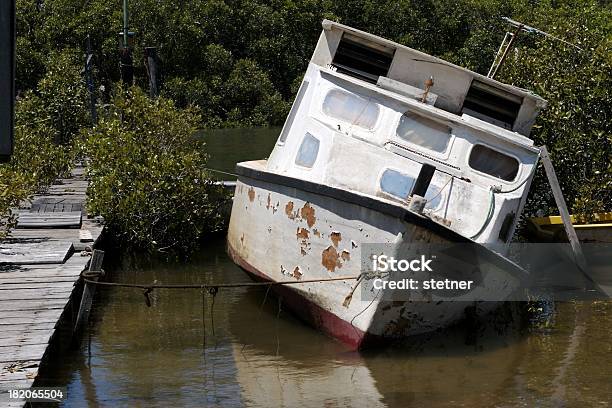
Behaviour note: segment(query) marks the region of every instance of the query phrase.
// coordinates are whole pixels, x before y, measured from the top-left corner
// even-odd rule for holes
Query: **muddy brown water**
[[[585,406],[603,407],[612,404],[612,302],[542,304],[532,323],[525,325],[500,325],[499,321],[459,327],[398,346],[366,352],[354,352],[297,320],[262,287],[221,290],[213,300],[206,294],[207,305],[204,311],[200,290],[159,290],[152,293],[152,307],[146,307],[142,291],[128,288],[99,288],[89,326],[78,348],[56,357],[52,369],[44,373],[42,384],[66,386],[68,398],[62,405],[66,407],[95,406],[124,407],[217,406],[395,407],[418,406],[448,407]],[[206,244],[189,262],[168,262],[157,259],[133,256],[115,260],[110,253],[109,278],[117,282],[157,282],[166,284],[228,282],[245,282],[249,279],[225,254],[224,239],[220,237]],[[244,137],[225,130],[225,143],[235,149],[228,160],[243,160],[259,157],[244,143],[237,143]],[[273,128],[268,136],[267,144],[273,144],[278,130]]]

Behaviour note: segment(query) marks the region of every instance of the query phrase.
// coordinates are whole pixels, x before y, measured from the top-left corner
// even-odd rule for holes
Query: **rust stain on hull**
[[[300,252],[302,256],[305,256],[308,252],[310,248],[309,237],[309,231],[306,229],[298,226],[296,234],[296,239],[301,242],[300,243]]]
[[[292,274],[295,279],[300,280],[303,274],[300,270],[299,266],[296,266]]]
[[[315,212],[314,208],[307,202],[300,211],[300,214],[302,218],[306,221],[308,226],[311,227],[315,224],[316,221]]]
[[[339,243],[342,239],[341,233],[336,231],[335,231],[330,234],[330,238],[334,246],[337,248]]]
[[[266,209],[270,209],[271,205],[271,195],[269,192],[268,194],[266,208]]]
[[[309,231],[304,228],[298,227],[296,235],[297,239],[308,239],[309,237]]]
[[[295,218],[295,214],[293,212],[294,207],[294,203],[291,201],[290,201],[286,204],[285,208],[285,212],[289,219],[293,220]]]
[[[250,203],[251,202],[253,202],[255,198],[255,191],[253,187],[250,187],[248,191],[248,195]]]
[[[340,257],[335,247],[331,246],[325,249],[322,253],[322,264],[329,272],[334,272],[336,268],[341,269],[342,265],[340,261]]]
[[[350,252],[346,250],[343,250],[341,253],[341,257],[344,262],[345,260],[345,262],[350,260]]]

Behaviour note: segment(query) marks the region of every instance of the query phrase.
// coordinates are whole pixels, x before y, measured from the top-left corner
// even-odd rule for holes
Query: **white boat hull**
[[[353,203],[345,197],[333,198],[323,190],[319,193],[313,191],[313,185],[304,189],[277,182],[256,177],[252,174],[269,175],[260,162],[249,162],[252,177],[241,176],[237,182],[228,234],[228,253],[237,264],[258,279],[269,281],[308,280],[359,276],[361,272],[361,247],[367,243],[394,244],[399,240],[426,243],[451,243],[462,238],[445,227],[428,220],[432,228],[416,224],[390,214],[388,204],[381,205],[382,209],[369,208],[361,203]],[[452,324],[464,318],[466,307],[473,307],[475,302],[384,301],[385,296],[363,299],[362,290],[356,289],[348,306],[342,304],[356,282],[353,278],[346,280],[272,286],[284,303],[299,316],[321,330],[354,348],[358,348],[383,341],[429,332]],[[479,309],[485,312],[495,307],[497,302],[479,302]],[[514,286],[509,284],[508,291],[514,290]]]

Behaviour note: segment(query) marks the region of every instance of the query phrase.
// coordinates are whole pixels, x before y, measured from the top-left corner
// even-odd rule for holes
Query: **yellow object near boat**
[[[582,222],[579,218],[572,215],[571,220],[580,241],[587,242],[599,242],[612,243],[612,211],[605,213],[597,213],[592,216],[589,222]],[[560,216],[549,216],[547,217],[536,217],[528,219],[527,227],[528,233],[531,238],[535,238],[539,241],[552,242],[567,241],[567,239],[562,220]]]

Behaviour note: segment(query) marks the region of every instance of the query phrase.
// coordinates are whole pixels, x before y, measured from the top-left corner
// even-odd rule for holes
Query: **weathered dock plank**
[[[20,285],[33,284],[39,284],[62,283],[67,283],[74,284],[74,278],[72,277],[58,276],[60,277],[52,276],[47,278],[37,277],[20,278],[10,279],[0,279],[0,290],[6,289],[21,288]]]
[[[63,241],[70,240],[73,244],[75,251],[81,251],[91,246],[93,241],[102,234],[103,226],[98,223],[91,220],[83,220],[80,230],[76,228],[64,229],[44,229],[40,228],[20,229],[16,229],[11,232],[6,242],[21,242],[24,240],[39,240],[42,236],[48,241]],[[91,240],[83,241],[80,234],[91,234]]]
[[[38,344],[36,345],[17,345],[10,347],[5,350],[0,349],[0,363],[9,363],[15,361],[19,361],[41,359],[49,344]]]
[[[0,264],[9,264],[13,265],[28,264],[59,264],[64,262],[70,254],[73,248],[72,242],[68,241],[53,241],[31,242],[9,242],[0,243]]]
[[[17,228],[54,228],[61,227],[65,228],[76,227],[80,227],[81,225],[82,216],[81,211],[62,212],[63,208],[58,211],[48,212],[18,212]]]
[[[40,331],[48,331],[56,327],[57,323],[42,323],[35,325],[30,325],[26,327],[22,325],[16,324],[10,325],[6,325],[2,328],[3,338],[4,334],[8,334],[14,331],[21,331],[25,333],[31,331],[37,333]]]
[[[81,273],[87,267],[91,252],[103,231],[103,226],[97,221],[83,217],[87,185],[82,167],[76,167],[71,178],[58,180],[45,194],[36,196],[19,211],[18,225],[0,245],[0,389],[31,387],[35,382],[39,368],[47,353],[62,319],[72,320],[68,306],[72,300],[80,301],[76,296],[81,292],[74,292]],[[0,398],[0,406],[24,406],[24,401],[5,401]]]
[[[66,305],[65,299],[53,299],[43,300],[37,299],[33,300],[31,299],[29,300],[10,300],[4,301],[0,304],[0,308],[5,311],[14,311],[18,310],[27,311],[45,310],[52,309],[64,309]]]
[[[17,290],[15,289],[30,290],[38,289],[42,283],[46,288],[62,288],[60,289],[69,288],[74,286],[74,281],[62,280],[64,281],[33,282],[19,283],[8,283],[0,284],[0,291],[7,290]]]
[[[52,289],[46,290],[42,287],[41,289],[32,291],[33,290],[24,290],[6,291],[9,293],[3,293],[2,296],[4,300],[18,300],[39,299],[42,297],[49,299],[68,299],[70,295],[66,290],[56,289]]]
[[[33,381],[38,369],[38,363],[35,359],[31,361],[24,361],[20,364],[0,363],[0,370],[3,370],[0,374],[0,384],[11,384],[19,381],[26,380]]]

